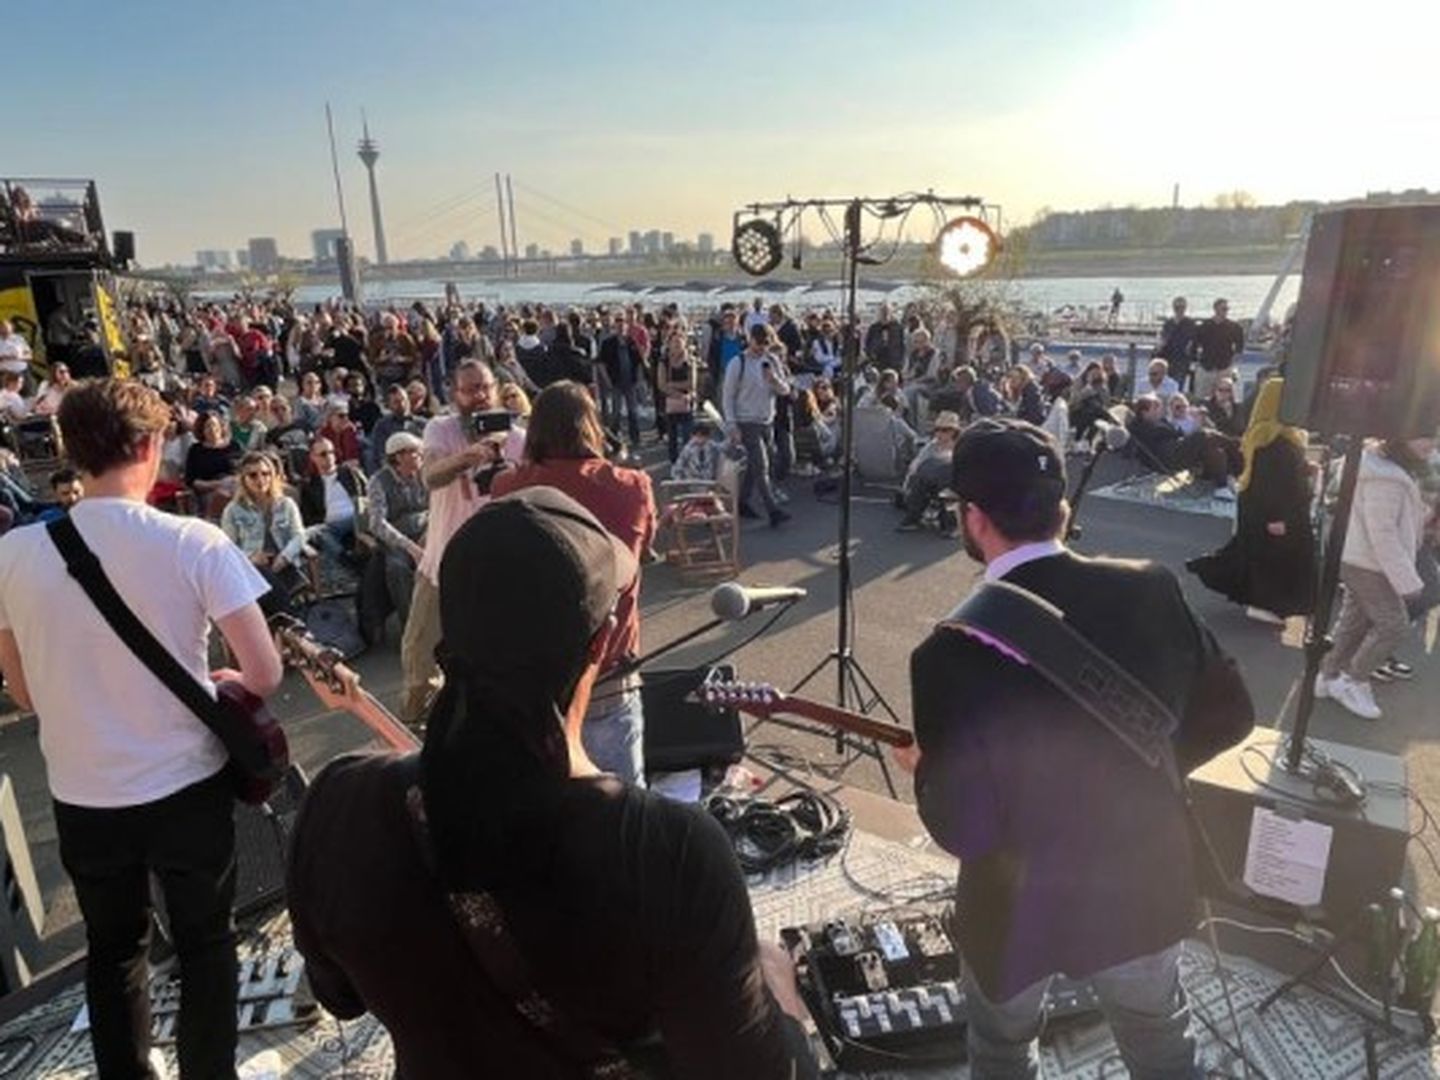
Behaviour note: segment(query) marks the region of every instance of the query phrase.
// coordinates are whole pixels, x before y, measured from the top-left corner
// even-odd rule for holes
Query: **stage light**
[[[936,237],[934,248],[936,260],[945,270],[957,276],[966,277],[977,273],[990,264],[1000,248],[1000,239],[986,222],[975,216],[963,216],[948,222]]]
[[[780,231],[774,222],[756,218],[736,226],[732,240],[732,254],[737,265],[747,273],[756,276],[765,276],[774,271],[783,261],[784,247]]]

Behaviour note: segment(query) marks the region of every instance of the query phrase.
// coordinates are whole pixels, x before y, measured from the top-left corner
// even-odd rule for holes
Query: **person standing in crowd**
[[[497,497],[526,488],[542,486],[559,489],[587,508],[638,560],[649,550],[656,528],[656,510],[650,476],[641,470],[616,466],[605,459],[604,431],[595,404],[583,385],[564,381],[544,390],[533,405],[521,467],[497,478],[492,491]],[[598,689],[581,731],[586,752],[599,767],[632,784],[644,785],[643,715],[638,672],[625,673],[625,667],[639,655],[640,624],[639,605],[640,577],[637,573],[616,604],[614,626],[601,656]]]
[[[1185,806],[1170,771],[1143,760],[1042,673],[948,620],[941,623],[910,657],[916,743],[894,755],[915,777],[916,804],[930,834],[965,865],[957,886],[953,932],[964,956],[970,1069],[976,1078],[1036,1076],[1035,1046],[1048,984],[1056,971],[1092,983],[1132,1076],[1194,1076],[1196,1047],[1178,967],[1184,940],[1195,928],[1197,896]],[[1057,608],[1065,623],[1146,687],[1179,722],[1166,754],[1180,777],[1245,736],[1254,726],[1254,707],[1238,670],[1187,602],[1171,572],[1156,564],[1076,556],[1061,543],[1068,519],[1064,459],[1054,441],[1033,425],[1009,420],[981,420],[966,430],[955,445],[952,478],[966,553],[985,566],[985,579],[1024,589]]]
[[[1172,315],[1164,320],[1153,356],[1167,360],[1169,372],[1181,388],[1186,387],[1190,380],[1195,354],[1198,325],[1187,313],[1187,298],[1176,296],[1172,302]]]
[[[415,434],[402,430],[390,434],[385,441],[383,464],[369,479],[366,489],[368,530],[383,551],[385,585],[390,607],[397,611],[402,628],[407,621],[414,587],[416,568],[422,558],[428,515],[429,494],[421,474],[423,462],[423,440]]]
[[[1313,484],[1305,453],[1308,439],[1303,431],[1280,423],[1279,412],[1284,381],[1272,378],[1260,391],[1241,444],[1244,465],[1237,484],[1238,499],[1236,531],[1222,549],[1185,564],[1207,587],[1248,608],[1249,615],[1262,621],[1280,621],[1290,615],[1309,615],[1313,610],[1317,577],[1312,519]]]
[[[778,526],[791,516],[778,505],[770,476],[770,452],[776,397],[790,394],[790,386],[777,369],[769,348],[773,331],[763,323],[751,328],[747,349],[726,368],[721,395],[723,414],[732,427],[732,438],[744,445],[746,465],[739,495],[740,517],[755,518],[759,516],[750,503],[752,492],[758,487],[771,527]]]
[[[672,466],[678,457],[681,447],[689,440],[697,400],[699,367],[694,357],[688,333],[683,326],[675,326],[665,340],[663,357],[659,369],[659,385],[666,421],[668,459]]]
[[[1216,381],[1222,377],[1229,377],[1234,381],[1234,367],[1244,351],[1245,337],[1243,329],[1228,317],[1229,305],[1226,299],[1217,299],[1213,306],[1213,316],[1198,325],[1195,334],[1195,356],[1198,367],[1194,376],[1194,393],[1197,400],[1210,397]]]
[[[1372,678],[1384,667],[1410,626],[1407,599],[1418,597],[1425,587],[1416,565],[1430,515],[1417,482],[1437,444],[1433,437],[1404,440],[1392,439],[1364,448],[1339,574],[1346,590],[1334,633],[1334,646],[1325,654],[1315,685],[1315,697],[1332,699],[1358,718],[1379,720],[1383,712],[1373,696]],[[1271,379],[1265,389],[1279,381]]]
[[[707,365],[710,381],[711,390],[706,392],[718,395],[730,363],[746,349],[746,338],[738,326],[737,316],[733,309],[721,311],[717,330],[712,334],[707,354]]]
[[[496,408],[497,379],[485,362],[471,359],[460,362],[454,375],[453,412],[429,420],[423,436],[423,477],[430,494],[427,538],[417,571],[400,650],[404,684],[401,719],[413,726],[421,723],[436,672],[435,648],[441,638],[438,598],[438,572],[445,547],[458,530],[490,497],[490,485],[503,462],[516,463],[522,458],[525,439],[524,429],[512,428],[508,433],[484,434],[477,429],[476,414]]]
[[[315,777],[295,826],[285,888],[297,945],[319,1002],[340,1019],[373,1013],[392,1037],[400,1075],[445,1080],[494,1075],[552,1080],[621,1067],[576,1068],[566,1043],[527,1017],[535,1013],[485,975],[478,942],[457,911],[480,911],[505,929],[506,951],[520,958],[527,990],[546,1012],[581,1024],[642,1074],[709,1080],[810,1080],[817,1075],[801,1025],[805,1014],[788,957],[774,945],[759,945],[742,875],[726,833],[704,812],[603,775],[584,747],[585,720],[612,634],[616,601],[633,586],[637,567],[630,550],[574,499],[553,488],[533,486],[491,502],[457,531],[438,575],[447,682],[430,712],[421,753],[342,756]],[[321,681],[311,679],[316,693],[332,707],[340,701]]]
[[[644,357],[637,347],[630,331],[630,324],[625,313],[620,311],[615,318],[613,333],[601,343],[599,360],[608,377],[607,427],[618,436],[620,429],[622,404],[624,409],[630,445],[638,448],[641,438],[638,413],[638,389],[644,377]]]
[[[153,1076],[147,970],[152,874],[163,894],[180,969],[179,1065],[185,1077],[235,1078],[237,1039],[237,971],[232,914],[235,890],[234,791],[221,741],[122,642],[69,571],[47,528],[15,529],[0,540],[0,665],[10,697],[39,716],[39,738],[54,807],[61,861],[74,887],[88,942],[85,985],[96,1071],[101,1080]],[[137,618],[208,693],[215,693],[215,679],[234,681],[261,699],[278,689],[283,667],[257,601],[269,587],[242,553],[214,524],[153,510],[145,500],[157,477],[170,409],[156,392],[134,381],[104,380],[78,386],[67,395],[58,417],[68,456],[83,473],[87,492],[69,518]],[[208,652],[212,622],[224,638],[239,670],[210,671]],[[77,656],[86,658],[83,678],[77,676]]]
[[[594,381],[591,359],[587,350],[577,345],[574,331],[570,322],[558,322],[553,329],[553,336],[548,346],[548,361],[549,373],[553,381],[567,380],[591,387]]]

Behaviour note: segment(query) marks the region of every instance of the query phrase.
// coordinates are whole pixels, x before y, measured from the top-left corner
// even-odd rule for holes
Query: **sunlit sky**
[[[1008,0],[1004,3],[816,0],[643,4],[629,0],[534,0],[506,5],[477,1],[73,0],[7,6],[5,80],[9,92],[0,168],[7,175],[96,177],[108,226],[134,229],[142,263],[192,262],[197,248],[242,248],[249,236],[276,236],[283,254],[309,255],[309,230],[338,224],[323,108],[333,104],[350,228],[363,255],[373,251],[363,168],[354,154],[363,106],[382,151],[378,170],[391,258],[442,255],[457,238],[476,248],[497,240],[493,173],[514,176],[519,241],[561,250],[576,236],[592,251],[633,228],[715,233],[723,245],[734,208],[755,199],[923,190],[981,195],[1003,207],[1007,223],[1025,223],[1041,208],[1168,204],[1174,182],[1187,206],[1242,188],[1266,203],[1440,185],[1440,96],[1433,53],[1440,36],[1440,0],[1372,0],[1362,6],[1265,0]]]

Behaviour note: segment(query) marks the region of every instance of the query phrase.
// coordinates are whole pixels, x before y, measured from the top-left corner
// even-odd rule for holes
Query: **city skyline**
[[[697,6],[659,16],[630,0],[599,7],[553,0],[522,9],[432,1],[399,9],[374,0],[293,6],[255,0],[244,10],[261,43],[223,61],[235,38],[216,32],[232,10],[213,2],[118,5],[83,0],[65,10],[74,34],[107,42],[107,63],[57,71],[41,49],[19,50],[6,66],[16,84],[35,86],[7,139],[5,171],[14,175],[95,177],[108,227],[135,230],[142,264],[190,263],[201,249],[241,249],[253,237],[273,237],[285,257],[305,257],[312,231],[339,225],[322,110],[333,104],[351,234],[359,254],[375,259],[364,168],[355,156],[365,107],[372,137],[384,147],[380,185],[391,260],[442,256],[459,240],[475,251],[499,244],[493,174],[513,175],[520,249],[607,251],[612,238],[658,229],[692,241],[703,231],[727,247],[731,212],[754,199],[924,190],[980,195],[1004,208],[1007,225],[1026,224],[1041,208],[1168,205],[1175,182],[1187,206],[1242,188],[1264,203],[1355,197],[1370,191],[1436,186],[1440,97],[1428,91],[1428,45],[1440,30],[1440,6],[1416,0],[1376,0],[1363,21],[1334,18],[1268,0],[1119,0],[1098,13],[1044,0],[1020,0],[999,12],[971,3],[822,4]],[[11,29],[24,41],[54,36],[57,17],[32,7],[14,12]],[[666,62],[617,63],[634,50]]]

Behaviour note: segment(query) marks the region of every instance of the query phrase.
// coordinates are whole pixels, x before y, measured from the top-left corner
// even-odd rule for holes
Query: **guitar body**
[[[228,680],[217,683],[217,698],[224,708],[227,729],[217,732],[229,755],[229,769],[237,800],[250,805],[258,805],[268,801],[291,764],[288,740],[282,727],[262,698],[251,693],[238,681]]]

